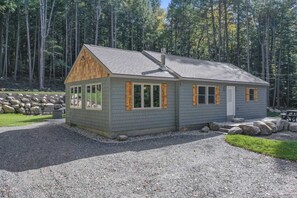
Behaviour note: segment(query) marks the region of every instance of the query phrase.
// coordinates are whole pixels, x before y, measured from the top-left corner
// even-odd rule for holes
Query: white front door
[[[227,86],[227,117],[229,118],[233,118],[235,115],[235,86]]]

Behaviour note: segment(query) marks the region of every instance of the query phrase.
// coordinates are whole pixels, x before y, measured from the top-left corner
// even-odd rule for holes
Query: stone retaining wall
[[[65,94],[29,94],[23,93],[25,94],[19,93],[0,93],[0,114],[3,113],[19,113],[27,115],[28,115],[51,114],[54,110],[61,109],[65,109]]]

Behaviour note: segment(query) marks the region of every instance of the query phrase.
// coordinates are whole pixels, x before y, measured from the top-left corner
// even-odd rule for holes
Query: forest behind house
[[[166,48],[168,53],[200,59],[225,62],[231,63],[261,78],[270,83],[269,94],[269,105],[279,107],[297,107],[297,4],[296,0],[176,0],[172,0],[167,10],[162,9],[160,0],[0,0],[0,85],[6,82],[22,82],[27,83],[29,87],[36,85],[41,89],[61,84],[70,70],[83,44],[91,44],[139,51],[144,50],[160,51],[162,47]]]

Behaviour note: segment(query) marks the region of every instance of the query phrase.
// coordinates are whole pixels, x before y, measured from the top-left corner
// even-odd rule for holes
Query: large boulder
[[[13,99],[14,100],[10,100],[10,104],[13,105],[17,105],[21,102],[19,100]]]
[[[12,107],[8,105],[3,105],[2,107],[5,113],[15,113],[15,109]]]
[[[50,98],[49,100],[50,102],[55,104],[57,101],[54,99]]]
[[[267,125],[265,123],[261,121],[256,121],[252,123],[254,124],[253,125],[257,127],[259,127],[260,131],[261,131],[260,135],[271,135],[272,133],[272,129]]]
[[[243,134],[253,136],[259,135],[260,133],[261,132],[259,127],[251,125],[239,125],[239,127],[243,130]]]
[[[2,101],[2,105],[6,105],[10,106],[10,103],[6,101],[4,101],[3,103]]]
[[[20,107],[20,105],[18,104],[14,105],[11,105],[17,112]]]
[[[25,106],[26,109],[30,109],[31,107],[31,103],[26,103]]]
[[[119,141],[126,141],[128,138],[128,136],[126,135],[118,135],[116,139]]]
[[[26,114],[26,112],[24,108],[22,107],[17,111],[22,114]]]
[[[40,102],[39,98],[35,97],[33,97],[32,100],[38,103]]]
[[[40,104],[36,102],[32,102],[31,106],[33,107],[38,106],[40,106]]]
[[[277,128],[276,124],[271,121],[264,121],[265,124],[269,126],[272,130],[272,133],[276,133],[277,132]]]
[[[1,105],[0,108],[0,114],[3,114],[4,112],[3,108],[2,107]]]
[[[243,130],[239,127],[231,127],[233,128],[229,129],[228,134],[232,134],[230,135],[237,134],[242,134],[243,132]]]
[[[12,96],[7,96],[6,99],[10,101],[16,99]]]
[[[47,102],[46,98],[42,98],[41,101],[41,103],[46,103]]]
[[[277,131],[284,131],[288,130],[288,129],[290,125],[290,124],[287,120],[283,120],[279,119],[278,121],[277,119],[276,128],[277,126]]]
[[[41,108],[38,106],[33,106],[35,107],[31,107],[30,110],[32,115],[39,115],[43,112],[41,112]]]
[[[289,127],[289,131],[293,132],[297,132],[297,123],[291,123]]]
[[[220,127],[219,123],[214,122],[210,122],[212,123],[209,123],[209,126],[210,130],[215,131],[219,131]]]
[[[205,126],[201,129],[201,133],[202,132],[206,133],[209,132],[210,128],[209,130],[209,127]]]
[[[21,98],[21,100],[23,103],[27,103],[30,102],[30,99],[26,98]]]

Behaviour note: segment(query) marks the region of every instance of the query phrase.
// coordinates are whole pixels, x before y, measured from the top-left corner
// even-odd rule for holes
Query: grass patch
[[[58,94],[65,94],[65,92],[45,92],[39,91],[41,92],[26,91],[0,91],[0,95],[1,93],[5,94],[10,93],[14,93],[29,94],[45,94],[49,95]]]
[[[278,158],[291,160],[293,161],[297,161],[297,141],[289,141],[271,140],[260,138],[242,135],[226,135],[225,140],[228,143],[232,145],[252,151],[266,155]]]
[[[42,122],[52,118],[52,115],[43,115],[31,116],[19,114],[0,114],[0,127],[9,126],[20,126],[34,124],[32,123]]]

